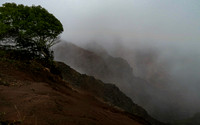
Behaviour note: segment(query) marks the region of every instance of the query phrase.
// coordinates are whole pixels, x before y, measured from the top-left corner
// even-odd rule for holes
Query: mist
[[[40,5],[56,16],[62,23],[64,28],[64,32],[61,37],[64,40],[69,41],[77,45],[86,48],[87,43],[95,42],[102,46],[111,56],[120,57],[128,61],[133,70],[135,76],[146,80],[153,86],[158,89],[158,91],[146,90],[147,94],[149,97],[148,105],[144,104],[140,101],[130,94],[128,95],[137,103],[142,106],[152,115],[162,120],[168,120],[167,116],[159,117],[159,113],[174,111],[177,116],[177,119],[180,119],[192,116],[195,112],[200,112],[200,92],[199,94],[200,86],[200,48],[200,34],[200,17],[199,13],[200,9],[200,2],[196,0],[164,0],[166,1],[158,0],[104,0],[58,0],[60,1],[50,0],[46,1],[30,0],[32,1],[22,0],[6,0],[0,2],[0,4],[7,2],[14,2],[18,4],[33,5]],[[131,89],[127,90],[122,90],[126,93],[130,93]]]

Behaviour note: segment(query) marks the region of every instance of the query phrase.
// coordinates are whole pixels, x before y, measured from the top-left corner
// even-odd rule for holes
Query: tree
[[[55,16],[51,14],[45,9],[40,6],[30,6],[18,5],[14,3],[6,3],[1,7],[0,8],[0,45],[3,46],[8,46],[13,49],[16,50],[23,50],[40,57],[41,58],[52,58],[52,51],[50,51],[50,47],[57,43],[59,38],[59,33],[60,35],[63,31],[63,27],[61,23]]]

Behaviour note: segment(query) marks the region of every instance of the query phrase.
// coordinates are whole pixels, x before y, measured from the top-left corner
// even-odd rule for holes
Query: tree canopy
[[[57,43],[59,36],[63,31],[63,27],[61,23],[54,15],[50,13],[45,9],[40,6],[30,6],[18,5],[14,3],[4,3],[0,8],[0,45],[3,46],[9,46],[13,49],[23,50],[28,51],[28,52],[41,57],[45,57],[52,56],[52,54],[50,50],[49,50],[51,46]]]

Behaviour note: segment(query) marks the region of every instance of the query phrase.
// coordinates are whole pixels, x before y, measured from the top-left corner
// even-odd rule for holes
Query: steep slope
[[[55,60],[63,62],[68,65],[80,72],[89,75],[93,76],[96,78],[100,79],[104,82],[110,83],[114,83],[124,92],[134,100],[137,102],[140,102],[140,99],[145,100],[144,98],[148,98],[149,93],[147,94],[146,95],[147,88],[149,91],[149,88],[147,82],[141,79],[134,77],[132,70],[130,66],[126,61],[121,58],[115,58],[111,56],[110,56],[103,50],[96,47],[92,50],[96,52],[96,53],[86,50],[75,45],[71,43],[65,42],[61,42],[54,47],[54,52]],[[87,46],[91,49],[92,47]]]
[[[121,58],[115,58],[111,56],[110,56],[104,51],[99,50],[97,55],[96,53],[95,53],[79,47],[71,43],[62,41],[62,42],[53,47],[55,59],[57,61],[65,62],[64,63],[70,66],[79,72],[84,73],[88,75],[94,76],[95,78],[100,79],[104,82],[109,83],[114,83],[127,95],[137,102],[141,101],[140,100],[140,97],[147,97],[146,94],[147,85],[146,81],[135,78],[132,72],[132,68],[130,66],[126,61]],[[132,88],[136,88],[133,92]],[[105,55],[103,56],[99,55],[101,54]],[[142,91],[140,91],[141,89],[142,87]]]
[[[54,47],[54,52],[55,60],[64,62],[68,65],[80,72],[89,75],[95,76],[96,78],[100,79],[105,82],[113,82],[117,84],[118,83],[123,83],[131,80],[132,76],[133,76],[132,69],[128,63],[124,59],[120,58],[115,58],[111,56],[110,57],[107,53],[103,52],[105,56],[102,56],[92,52],[79,47],[71,43],[67,42],[61,42]]]
[[[10,123],[21,124],[37,124],[48,125],[59,124],[61,125],[66,124],[75,125],[79,124],[84,125],[94,125],[92,124],[100,125],[105,124],[116,125],[144,125],[149,123],[137,116],[127,113],[108,104],[102,101],[102,99],[98,98],[89,91],[79,89],[75,89],[69,85],[75,83],[61,81],[60,77],[51,74],[47,69],[36,62],[24,62],[2,58],[0,60],[0,124],[6,124]],[[68,74],[69,78],[77,77],[76,74]],[[74,72],[74,70],[68,68],[68,72]]]
[[[140,78],[135,76],[132,71],[135,71],[135,66],[133,70],[130,65],[127,62],[127,61],[121,58],[110,56],[100,45],[96,44],[95,45],[91,43],[86,45],[84,49],[73,44],[65,42],[61,42],[54,47],[55,60],[61,61],[79,71],[88,75],[94,76],[96,78],[100,79],[104,82],[109,83],[114,83],[124,93],[129,97],[137,104],[138,104],[148,111],[149,114],[155,118],[161,121],[168,122],[179,119],[183,117],[180,110],[181,103],[178,103],[178,101],[174,101],[172,100],[182,99],[181,95],[176,94],[173,90],[169,89],[170,88],[164,81],[161,77],[165,73],[153,73],[154,69],[157,71],[156,65],[151,66],[152,61],[151,52],[148,52],[151,54],[139,54],[137,58],[142,58],[137,63],[142,65],[138,67],[140,68],[147,69],[149,74],[152,79],[151,80],[145,77]],[[149,66],[145,64],[149,62]],[[119,47],[119,54],[121,51]]]
[[[73,71],[70,67],[63,63],[59,62],[56,64],[61,72],[63,79],[68,82],[73,83],[74,86],[88,91],[92,93],[98,97],[109,103],[114,106],[116,106],[124,110],[125,111],[140,117],[146,120],[150,123],[154,125],[160,125],[165,124],[156,120],[150,116],[148,114],[143,108],[132,102],[132,100],[123,93],[113,84],[106,84],[99,80],[96,80],[94,77],[85,75],[84,74],[80,74],[74,70]]]
[[[80,72],[86,71],[88,75],[93,74],[96,76],[101,73],[104,74],[109,71],[104,69],[108,69],[108,67],[106,67],[105,63],[101,58],[100,56],[96,56],[95,54],[85,50],[81,49],[75,45],[70,43],[63,42],[58,44],[53,48],[54,50],[54,54],[56,62],[57,61],[63,61],[67,64],[71,66],[73,68]],[[92,65],[86,62],[90,62],[93,64],[95,63],[96,65]],[[101,77],[105,77],[107,76],[103,76]],[[95,73],[94,71],[95,68]],[[81,59],[81,63],[80,61]]]

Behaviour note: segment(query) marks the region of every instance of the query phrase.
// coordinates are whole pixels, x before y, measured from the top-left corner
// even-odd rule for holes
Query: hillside
[[[103,83],[102,81],[98,80],[97,81],[94,77],[85,75],[86,74],[80,74],[74,70],[73,71],[70,67],[63,63],[59,62],[58,61],[57,65],[61,72],[62,76],[64,80],[70,83],[74,83],[72,85],[77,88],[80,88],[89,92],[98,97],[103,99],[104,101],[109,103],[114,106],[116,106],[124,110],[125,111],[137,116],[138,116],[144,119],[150,123],[154,125],[159,125],[164,124],[153,118],[141,107],[136,104],[128,97],[117,87],[113,84]]]
[[[93,124],[100,125],[104,124],[123,125],[142,125],[149,124],[148,122],[140,117],[133,115],[102,101],[102,99],[96,96],[92,93],[86,89],[81,89],[75,88],[70,85],[75,83],[72,83],[68,79],[68,82],[63,81],[59,76],[54,75],[49,72],[49,70],[38,63],[34,61],[24,62],[5,58],[1,58],[0,61],[0,124],[6,124],[10,123],[21,124],[47,124],[51,125],[56,124],[63,124],[78,125],[76,124],[89,125]],[[73,72],[75,71],[68,67],[68,72]],[[74,76],[69,76],[69,78],[77,77],[75,73]],[[91,78],[85,75],[83,76],[87,78]]]
[[[53,47],[54,52],[55,60],[63,62],[79,72],[92,76],[93,76],[98,79],[100,79],[104,82],[109,83],[115,83],[115,85],[121,89],[125,94],[131,97],[134,101],[139,102],[140,102],[140,97],[147,98],[150,93],[146,94],[147,89],[149,90],[147,82],[141,79],[137,78],[135,78],[133,74],[132,69],[128,63],[124,59],[120,58],[116,58],[109,55],[104,51],[98,52],[98,54],[87,50],[77,46],[71,43],[62,41],[62,42]],[[134,91],[131,89],[135,87]]]
[[[94,47],[91,52],[87,50],[77,46],[71,43],[62,41],[62,42],[58,44],[53,48],[54,52],[55,60],[63,62],[68,65],[80,72],[89,75],[93,76],[96,78],[100,79],[104,82],[109,83],[113,83],[118,87],[127,95],[138,104],[140,105],[149,111],[155,112],[158,107],[151,103],[154,99],[157,103],[157,98],[153,94],[157,91],[156,88],[143,79],[135,77],[133,73],[133,69],[131,67],[127,62],[127,61],[121,58],[113,57],[106,53],[101,46],[97,46],[91,45],[92,46],[87,45],[88,49],[90,49],[94,46]]]
[[[148,104],[145,100],[149,100],[150,93],[146,93],[147,89],[153,91],[153,89],[148,87],[146,81],[142,79],[134,77],[132,70],[130,66],[126,61],[121,58],[117,58],[110,56],[104,52],[103,52],[105,56],[103,57],[92,52],[79,47],[71,43],[61,42],[54,47],[55,60],[64,62],[64,63],[73,67],[79,71],[88,74],[86,75],[82,75],[75,73],[78,77],[74,77],[70,78],[71,81],[76,81],[72,83],[84,89],[89,90],[98,96],[102,97],[106,101],[108,101],[113,104],[125,110],[126,111],[142,117],[149,121],[153,124],[161,124],[159,122],[147,114],[145,110],[139,106],[133,103],[132,100],[143,103]],[[66,75],[69,68],[62,63],[58,63],[61,68],[59,69],[62,71],[62,75],[65,80],[69,80],[69,76],[66,79]],[[97,78],[103,81],[97,81],[92,77],[87,77],[87,75],[91,75]],[[111,83],[115,84],[105,84],[102,82]],[[132,97],[132,99],[128,97],[126,95]],[[117,88],[119,86],[120,90]]]
[[[82,73],[86,73],[87,75],[91,75],[96,77],[96,78],[100,79],[105,82],[123,83],[131,80],[132,76],[133,76],[132,69],[128,63],[127,62],[127,61],[121,58],[115,58],[111,56],[110,56],[105,52],[102,53],[105,55],[104,57],[95,53],[82,48],[68,42],[62,42],[53,47],[54,51],[55,60],[64,62],[65,63],[78,71]],[[120,73],[119,71],[120,68]]]
[[[140,77],[136,77],[133,73],[136,68],[136,71],[138,67],[132,68],[127,61],[121,58],[109,55],[103,47],[97,44],[93,43],[93,44],[89,43],[83,48],[80,47],[71,43],[66,42],[62,41],[54,47],[55,60],[63,62],[68,65],[81,72],[99,79],[106,83],[112,83],[116,85],[119,89],[129,97],[137,104],[141,106],[153,117],[161,121],[166,122],[170,122],[176,120],[183,119],[183,112],[180,112],[184,109],[180,109],[181,105],[181,101],[176,101],[182,97],[170,89],[163,80],[157,80],[158,75],[154,75],[155,79],[152,76],[152,80],[147,79]],[[151,56],[147,55],[139,54],[138,57],[147,58],[147,62]],[[140,66],[147,70],[150,65],[144,65]],[[152,70],[147,71],[151,74],[154,69],[155,65],[154,66],[150,66]],[[120,48],[119,51],[120,54]]]

